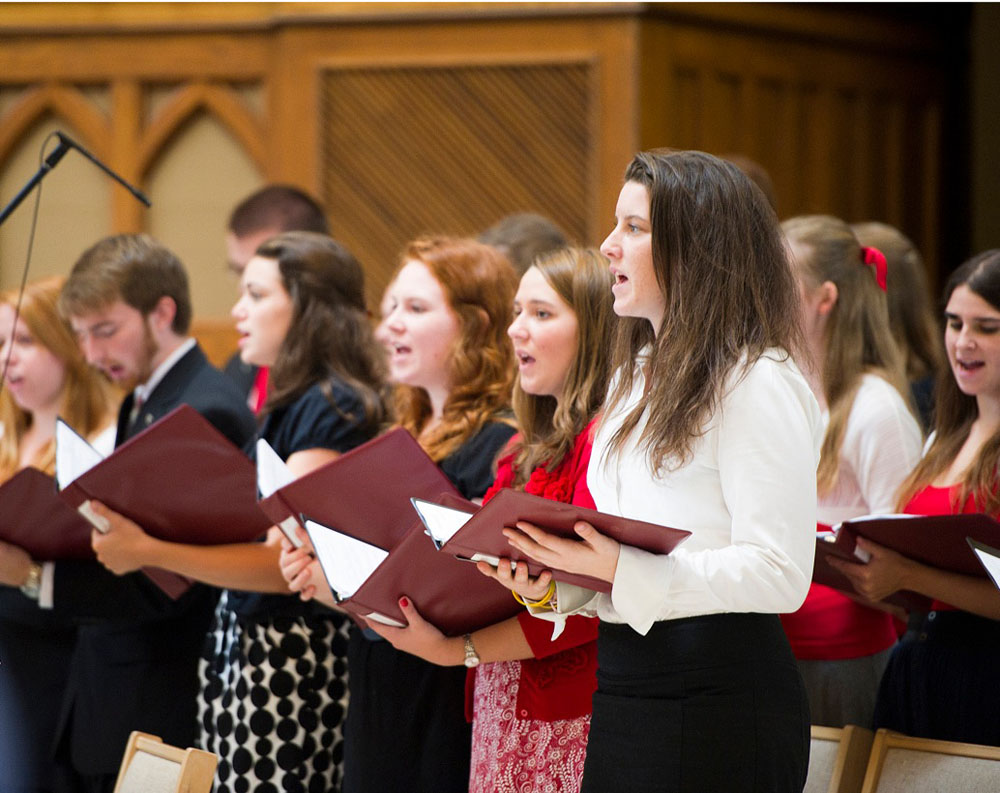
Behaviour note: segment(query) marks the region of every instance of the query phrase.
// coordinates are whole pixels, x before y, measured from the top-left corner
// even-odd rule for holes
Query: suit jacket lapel
[[[182,402],[185,389],[195,375],[207,362],[203,352],[196,344],[169,369],[142,406],[134,426],[129,426],[129,417],[134,401],[134,392],[128,395],[120,408],[118,422],[117,446],[142,431],[174,409]]]

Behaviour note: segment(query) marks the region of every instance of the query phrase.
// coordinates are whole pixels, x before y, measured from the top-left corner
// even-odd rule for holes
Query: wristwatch
[[[42,565],[37,562],[32,561],[25,581],[20,588],[23,594],[33,600],[38,600],[40,595],[41,582],[42,576]]]
[[[471,634],[466,633],[463,637],[465,657],[464,664],[467,668],[475,668],[482,662],[473,644]]]

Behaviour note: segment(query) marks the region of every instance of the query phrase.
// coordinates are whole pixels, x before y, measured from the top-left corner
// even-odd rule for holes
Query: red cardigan
[[[555,641],[551,638],[553,626],[551,622],[533,617],[526,610],[517,618],[535,658],[521,660],[521,674],[517,699],[518,718],[551,721],[575,718],[589,714],[592,709],[592,698],[596,685],[598,619],[574,616],[568,618],[564,632]],[[558,467],[550,473],[541,467],[534,470],[523,488],[527,492],[561,502],[596,508],[587,487],[586,478],[592,447],[592,424],[577,437],[573,447]],[[484,504],[501,489],[511,487],[514,481],[513,454],[500,458],[496,480],[484,497]],[[466,715],[471,721],[475,673],[473,668],[467,677],[466,694]]]

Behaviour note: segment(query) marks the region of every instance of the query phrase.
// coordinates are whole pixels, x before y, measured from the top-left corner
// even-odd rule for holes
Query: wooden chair
[[[978,745],[910,737],[883,728],[876,732],[862,793],[977,793],[1000,790],[1000,747]]]
[[[163,743],[159,737],[133,730],[128,742],[113,793],[210,793],[218,760],[216,754],[192,748],[182,749]]]
[[[853,725],[848,725],[843,728],[812,726],[809,766],[804,793],[859,793],[864,780],[873,738],[872,731]]]

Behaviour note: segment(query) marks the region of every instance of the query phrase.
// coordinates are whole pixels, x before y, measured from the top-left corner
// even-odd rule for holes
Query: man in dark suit
[[[215,589],[197,583],[174,602],[141,572],[116,577],[95,561],[32,564],[39,607],[79,621],[56,749],[57,762],[67,771],[63,789],[77,793],[111,793],[129,733],[134,729],[157,734],[169,743],[186,746],[196,741],[197,725],[198,662],[218,595]],[[122,235],[104,239],[84,253],[73,269],[61,295],[61,307],[77,335],[87,361],[130,391],[119,410],[117,446],[182,404],[190,404],[236,445],[244,446],[256,430],[253,417],[235,386],[209,363],[195,341],[187,336],[192,312],[187,277],[177,257],[146,235]]]

